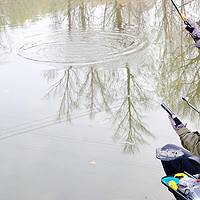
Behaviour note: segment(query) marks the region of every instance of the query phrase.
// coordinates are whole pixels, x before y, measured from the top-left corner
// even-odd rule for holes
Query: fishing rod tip
[[[183,100],[187,102],[188,102],[189,98],[188,100],[188,97],[184,97],[186,98],[182,97],[182,101]]]

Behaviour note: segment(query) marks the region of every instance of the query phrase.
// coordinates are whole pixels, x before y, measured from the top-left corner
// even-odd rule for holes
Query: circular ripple
[[[110,60],[117,59],[122,56],[130,54],[140,50],[140,49],[144,47],[145,43],[139,43],[138,39],[134,36],[130,34],[126,33],[121,33],[89,31],[66,32],[62,31],[58,31],[47,36],[40,35],[40,39],[32,37],[33,42],[30,42],[21,47],[18,53],[19,56],[32,60],[40,62],[57,63],[61,63],[77,65],[82,65],[95,64],[105,62]]]

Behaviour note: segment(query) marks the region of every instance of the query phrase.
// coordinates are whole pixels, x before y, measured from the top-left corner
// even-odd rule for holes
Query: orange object
[[[95,165],[96,163],[96,161],[94,160],[90,162],[91,165]]]

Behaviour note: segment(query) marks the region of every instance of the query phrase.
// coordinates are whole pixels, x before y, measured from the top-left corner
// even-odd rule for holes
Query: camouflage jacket
[[[197,156],[200,157],[200,136],[199,132],[191,132],[188,128],[184,127],[182,128],[177,131],[176,131],[179,136],[183,147],[190,151],[192,154]]]

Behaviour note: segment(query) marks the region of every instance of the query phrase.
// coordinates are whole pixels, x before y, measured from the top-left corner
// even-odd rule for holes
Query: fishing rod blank
[[[184,24],[186,20],[181,13],[173,1],[174,0],[171,0],[172,3],[178,12],[184,22]]]
[[[184,98],[183,96],[182,99],[187,102],[187,104],[197,112],[200,113],[200,111],[199,110],[189,103],[189,101],[188,97]]]
[[[171,1],[175,8],[178,12],[184,22],[185,25],[189,26],[190,30],[189,31],[191,32],[195,29],[192,27],[191,26],[187,21],[183,15],[181,13],[175,4],[173,0],[171,0]]]

